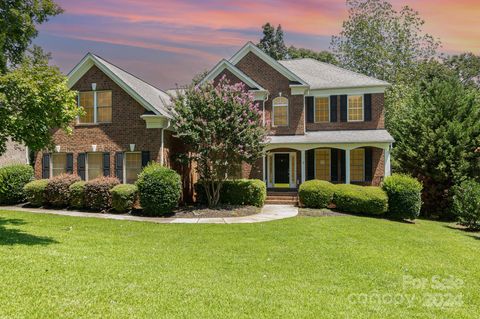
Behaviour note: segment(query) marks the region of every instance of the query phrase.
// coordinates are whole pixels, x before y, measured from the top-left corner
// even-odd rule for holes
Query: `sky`
[[[248,41],[258,42],[261,36],[261,26],[267,21],[275,25],[281,24],[284,31],[286,44],[318,50],[328,50],[331,36],[339,33],[343,22],[347,17],[347,9],[344,0],[245,0],[241,1],[205,0],[56,0],[66,12],[39,26],[39,35],[34,42],[53,54],[52,64],[58,65],[63,72],[68,73],[88,51],[94,53],[154,85],[162,89],[166,89],[189,83],[194,75],[211,68],[222,58],[228,58]],[[390,0],[396,8],[407,5],[418,11],[425,22],[424,30],[442,41],[442,51],[450,54],[464,52],[480,53],[480,0]]]

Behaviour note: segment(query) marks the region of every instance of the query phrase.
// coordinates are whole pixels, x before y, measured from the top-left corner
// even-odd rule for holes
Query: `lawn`
[[[413,225],[378,219],[352,216],[300,217],[267,223],[227,225],[205,225],[157,224],[0,211],[0,318],[133,318],[346,318],[477,318],[480,307],[480,234],[452,229],[449,224],[422,220]]]

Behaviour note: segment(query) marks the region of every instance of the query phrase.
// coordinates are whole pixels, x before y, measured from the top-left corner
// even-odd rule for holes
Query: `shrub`
[[[112,207],[112,200],[111,189],[120,183],[118,179],[113,177],[100,177],[93,180],[86,182],[85,187],[85,203],[87,208],[92,210],[105,212]]]
[[[85,186],[86,182],[84,181],[78,181],[70,185],[69,190],[70,194],[69,199],[70,207],[80,209],[85,208]]]
[[[382,189],[387,193],[388,199],[388,210],[387,214],[389,217],[403,219],[414,219],[419,216],[422,203],[421,197],[422,185],[419,181],[412,177],[402,174],[394,174],[385,179],[382,185]]]
[[[34,206],[39,207],[45,204],[46,203],[45,196],[45,190],[48,184],[48,179],[42,179],[40,180],[35,180],[28,183],[24,186],[24,190],[26,197],[26,198],[30,204],[30,205]]]
[[[327,181],[317,180],[312,180],[304,182],[300,185],[298,194],[300,201],[305,207],[312,208],[325,208],[332,202],[335,189],[335,185]]]
[[[116,185],[111,191],[112,195],[112,206],[115,211],[120,213],[124,213],[130,211],[133,207],[137,199],[138,195],[138,190],[135,185],[127,184]]]
[[[70,194],[69,187],[74,183],[80,181],[80,177],[76,175],[66,174],[61,174],[50,179],[46,188],[45,189],[45,198],[47,203],[55,207],[67,207],[69,204],[69,200]]]
[[[265,183],[258,179],[237,179],[235,180],[228,180],[224,182],[220,191],[220,198],[219,203],[233,205],[248,205],[262,207],[266,199],[267,192]],[[200,182],[195,185],[197,196],[197,202],[205,204],[206,202],[205,190],[201,182]]]
[[[335,186],[335,192],[333,198],[333,202],[338,210],[344,212],[378,215],[385,213],[387,211],[388,203],[388,199],[386,193],[381,188],[372,186],[362,186],[347,184],[340,184]]]
[[[454,211],[458,219],[460,224],[468,228],[473,229],[480,229],[480,183],[473,180],[467,180],[462,183],[458,186],[454,187],[454,191],[453,202]]]
[[[16,164],[0,168],[0,204],[5,205],[16,204],[21,202],[25,200],[24,186],[29,182],[33,180],[34,173],[33,168],[29,165]]]
[[[144,168],[136,183],[139,193],[140,203],[143,209],[143,214],[150,216],[158,216],[166,214],[172,211],[178,204],[182,191],[180,175],[170,168],[164,167],[157,163],[151,163]]]

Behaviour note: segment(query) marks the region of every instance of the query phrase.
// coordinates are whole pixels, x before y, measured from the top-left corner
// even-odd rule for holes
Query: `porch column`
[[[350,149],[345,149],[345,182],[346,184],[350,184]]]
[[[390,146],[384,148],[384,176],[387,177],[391,175],[391,169],[390,152]]]
[[[305,182],[306,176],[305,156],[305,150],[301,150],[301,183]]]
[[[266,163],[266,158],[265,153],[262,157],[262,167],[263,177],[263,181],[267,184],[266,166],[265,161]]]

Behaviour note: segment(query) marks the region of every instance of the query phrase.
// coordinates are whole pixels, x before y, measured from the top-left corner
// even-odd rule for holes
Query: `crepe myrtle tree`
[[[193,84],[174,97],[174,113],[173,126],[176,132],[176,136],[189,146],[189,159],[197,163],[196,168],[205,191],[208,206],[216,206],[219,202],[222,185],[236,170],[242,162],[253,164],[262,154],[266,138],[266,130],[262,123],[262,112],[258,104],[254,102],[254,98],[243,83],[231,84],[224,75],[216,84],[209,82],[197,85]]]

